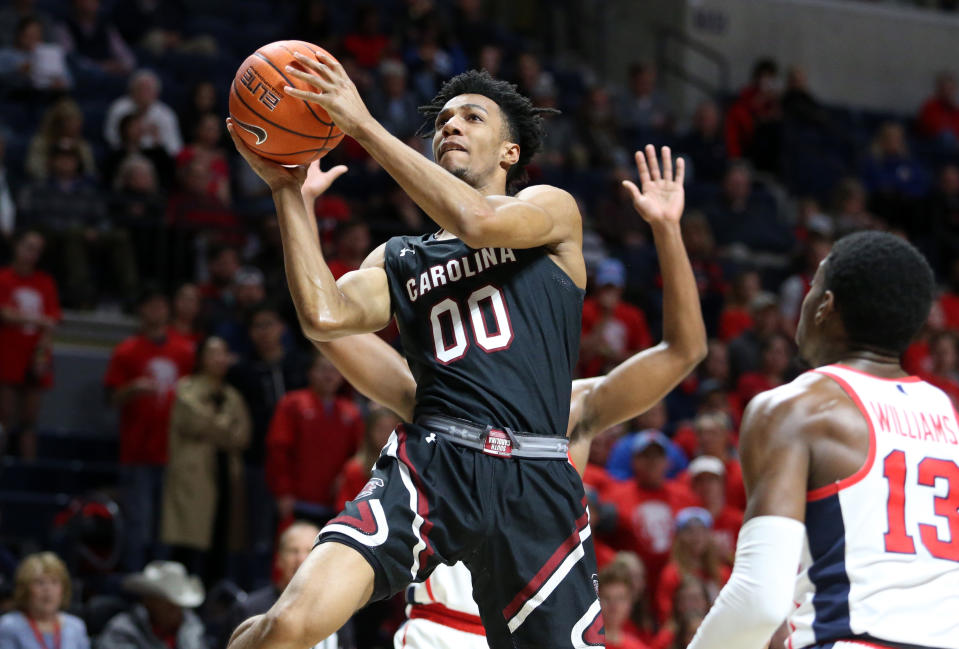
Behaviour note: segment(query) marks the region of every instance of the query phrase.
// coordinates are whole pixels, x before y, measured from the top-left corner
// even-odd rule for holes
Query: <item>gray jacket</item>
[[[167,645],[159,638],[153,632],[146,609],[141,605],[137,605],[131,611],[118,614],[109,621],[97,641],[97,649],[170,649]],[[184,610],[184,618],[177,634],[176,649],[207,649],[204,640],[204,625],[192,610]]]

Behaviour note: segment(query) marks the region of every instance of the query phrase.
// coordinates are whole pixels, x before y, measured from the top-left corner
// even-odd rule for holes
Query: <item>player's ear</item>
[[[507,141],[503,143],[503,147],[501,155],[501,161],[511,166],[517,163],[520,156],[520,148],[518,144]]]
[[[834,293],[830,290],[826,290],[821,297],[815,313],[815,321],[817,325],[820,325],[836,310],[835,305],[835,298]]]

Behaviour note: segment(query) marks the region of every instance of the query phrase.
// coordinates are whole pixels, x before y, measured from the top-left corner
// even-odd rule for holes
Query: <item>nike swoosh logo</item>
[[[233,117],[233,121],[242,128],[257,137],[256,145],[259,145],[266,141],[268,137],[267,131],[261,127],[245,123]]]

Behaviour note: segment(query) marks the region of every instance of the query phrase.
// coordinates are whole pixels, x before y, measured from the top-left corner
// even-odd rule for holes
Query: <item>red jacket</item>
[[[349,400],[339,397],[324,403],[314,390],[307,388],[288,392],[278,403],[272,419],[266,441],[267,451],[266,469],[268,485],[276,497],[292,495],[296,500],[333,507],[335,503],[335,481],[348,459],[356,453],[364,435],[364,423],[359,409]]]
[[[338,511],[342,511],[346,503],[354,498],[363,488],[370,479],[370,467],[362,466],[355,456],[348,460],[344,466],[342,471],[337,479],[336,497],[334,507]]]

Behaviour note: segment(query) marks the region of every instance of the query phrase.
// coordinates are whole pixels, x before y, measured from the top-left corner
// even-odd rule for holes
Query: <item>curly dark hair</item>
[[[520,155],[518,161],[507,172],[507,188],[511,191],[528,180],[525,167],[540,148],[545,134],[543,114],[557,114],[559,110],[535,107],[530,100],[519,92],[515,84],[493,78],[486,70],[470,70],[452,78],[445,83],[430,103],[419,107],[419,111],[429,120],[418,132],[425,137],[431,137],[435,132],[434,126],[436,117],[450,99],[463,94],[476,94],[484,96],[495,102],[503,113],[508,130],[508,138],[519,145]]]
[[[908,242],[892,234],[875,231],[866,231],[845,236],[836,243],[827,258],[824,269],[824,288],[833,292],[840,317],[852,345],[898,355],[904,351],[927,318],[932,304],[935,287],[933,272],[924,256]]]

